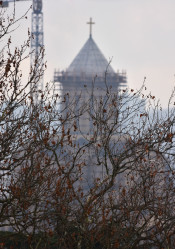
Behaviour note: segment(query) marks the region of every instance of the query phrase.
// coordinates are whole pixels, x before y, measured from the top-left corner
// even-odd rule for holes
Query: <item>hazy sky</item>
[[[146,83],[147,87],[161,102],[165,108],[167,103],[175,82],[175,0],[43,0],[44,24],[44,37],[46,49],[46,58],[48,62],[48,69],[45,75],[45,80],[49,81],[53,79],[53,73],[55,68],[63,69],[67,68],[77,54],[88,38],[89,34],[89,27],[85,24],[91,16],[96,24],[93,27],[93,37],[101,50],[107,59],[113,58],[112,65],[115,70],[120,70],[125,69],[127,72],[129,87],[138,89],[142,84],[144,77],[147,77]],[[28,20],[23,22],[15,34],[15,40],[18,44],[24,40],[26,36],[28,27],[30,27],[30,13]],[[31,4],[30,0],[29,2],[20,2],[16,4],[17,15],[22,14]],[[12,10],[12,3],[11,6],[8,11]]]

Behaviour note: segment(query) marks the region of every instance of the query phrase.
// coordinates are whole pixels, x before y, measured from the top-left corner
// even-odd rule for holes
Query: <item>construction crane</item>
[[[44,46],[44,42],[43,23],[42,0],[33,0],[31,1],[33,1],[32,21],[31,30],[33,38],[32,40],[31,38],[31,51],[34,51],[34,53],[31,53],[31,65],[33,64],[36,58],[38,58],[39,53],[40,55],[40,48]],[[30,1],[32,0],[30,0],[6,0],[2,2],[2,7],[8,7],[10,2],[11,2]],[[37,85],[37,89],[35,90],[43,90],[43,76],[38,83]],[[37,103],[38,98],[38,94],[35,94],[35,100]]]

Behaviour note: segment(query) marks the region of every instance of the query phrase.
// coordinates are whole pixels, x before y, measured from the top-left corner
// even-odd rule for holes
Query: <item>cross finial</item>
[[[95,24],[92,20],[92,19],[91,17],[89,22],[86,23],[90,25],[90,38],[92,35],[92,25]]]

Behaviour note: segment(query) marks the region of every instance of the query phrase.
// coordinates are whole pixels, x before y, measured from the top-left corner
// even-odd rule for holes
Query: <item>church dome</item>
[[[124,71],[120,72],[119,71],[115,72],[109,62],[104,56],[93,39],[92,36],[92,25],[95,24],[90,17],[90,21],[86,24],[90,24],[90,35],[88,39],[75,58],[70,65],[65,71],[55,70],[54,75],[54,82],[59,84],[57,84],[59,89],[61,83],[62,90],[66,92],[76,90],[81,86],[92,87],[92,83],[95,79],[96,86],[101,87],[106,86],[106,82],[117,91],[118,87],[125,87],[127,82],[126,78],[126,74]]]
[[[107,69],[108,74],[115,74],[115,72],[98,47],[91,35],[87,41],[78,54],[70,65],[66,71],[67,71],[68,75],[73,75],[80,76],[84,74],[88,76],[93,76],[97,75],[98,76],[103,76]]]

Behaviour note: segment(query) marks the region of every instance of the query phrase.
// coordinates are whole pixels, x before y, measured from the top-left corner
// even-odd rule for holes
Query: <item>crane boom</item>
[[[10,2],[14,2],[14,0],[7,0],[2,2],[2,7],[8,7]],[[32,1],[30,0],[15,0],[15,2],[22,1]]]

